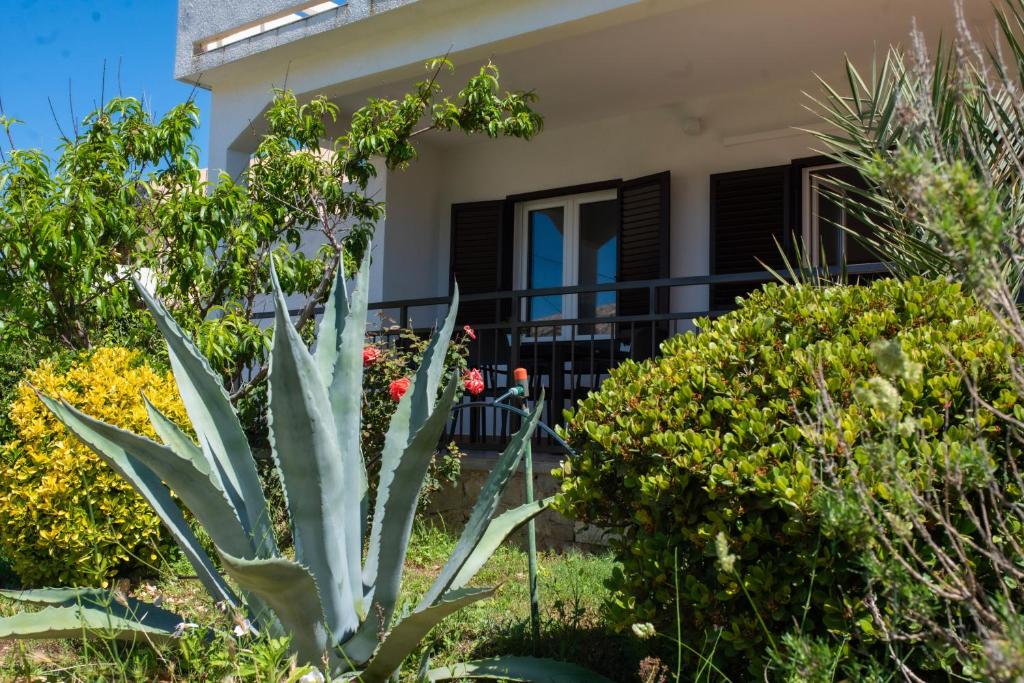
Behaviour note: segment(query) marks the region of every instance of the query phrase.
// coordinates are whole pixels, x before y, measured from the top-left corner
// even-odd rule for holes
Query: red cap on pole
[[[528,396],[529,390],[528,372],[525,368],[519,367],[514,370],[513,375],[516,385],[521,389],[520,398],[524,399]]]

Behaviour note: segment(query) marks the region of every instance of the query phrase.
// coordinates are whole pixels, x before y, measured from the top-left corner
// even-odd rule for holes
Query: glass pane
[[[848,264],[868,263],[877,262],[878,258],[853,236],[846,235],[845,246],[846,260]],[[866,183],[859,173],[851,168],[844,168],[835,170],[833,177],[841,178],[846,183],[860,189],[867,189]],[[871,230],[868,226],[853,215],[855,212],[847,211],[845,218],[845,225],[851,230],[861,235],[867,236],[871,234]],[[852,200],[864,202],[864,198],[854,194]]]
[[[619,220],[618,205],[616,199],[582,204],[579,209],[579,285],[612,283],[616,281],[617,267],[617,237]],[[613,317],[616,311],[616,292],[600,292],[578,295],[578,318]],[[580,325],[580,334],[607,334],[611,332],[611,324]]]
[[[564,210],[561,206],[530,211],[528,216],[529,240],[528,267],[528,288],[563,287],[564,237]],[[531,297],[529,305],[529,319],[534,320],[562,319],[562,295]]]
[[[835,179],[855,187],[864,188],[864,181],[853,168],[844,167],[825,170],[815,174],[813,186],[819,197],[819,215],[816,221],[822,243],[825,247],[828,265],[839,265],[838,253],[844,253],[846,264],[870,263],[879,260],[861,242],[836,227],[835,222],[859,234],[868,235],[871,230],[835,200],[828,198],[826,194],[842,194],[843,190],[828,180]],[[860,197],[854,196],[853,201],[861,201]]]
[[[814,182],[814,187],[817,194],[817,213],[814,218],[819,238],[817,247],[818,253],[813,256],[819,259],[824,258],[824,265],[836,265],[839,251],[839,242],[842,238],[842,231],[836,226],[842,224],[843,216],[842,208],[832,195],[839,190],[832,184],[828,183],[826,179],[819,178]]]

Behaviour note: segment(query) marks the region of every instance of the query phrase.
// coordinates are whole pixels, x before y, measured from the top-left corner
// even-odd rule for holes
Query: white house
[[[176,77],[212,90],[209,166],[236,173],[254,148],[272,86],[284,84],[303,96],[325,94],[349,112],[372,96],[401,94],[422,77],[425,60],[448,53],[458,68],[447,80],[455,88],[490,58],[499,65],[505,87],[536,90],[546,129],[531,142],[442,134],[423,140],[420,159],[408,171],[386,174],[377,190],[389,206],[375,239],[372,300],[429,299],[389,310],[408,312],[414,324],[430,323],[436,312],[431,297],[447,297],[454,276],[469,299],[461,317],[482,330],[473,355],[495,383],[505,383],[509,366],[526,365],[562,406],[587,391],[621,358],[649,356],[659,339],[689,325],[694,315],[727,306],[743,285],[709,284],[708,276],[758,271],[758,259],[778,263],[775,243],[800,234],[815,254],[820,240],[830,255],[845,248],[849,262],[870,260],[828,225],[839,217],[816,191],[837,169],[827,167],[814,150],[814,138],[797,129],[818,127],[803,91],[818,91],[815,74],[841,85],[844,53],[866,68],[892,44],[906,44],[913,20],[929,38],[953,32],[954,0],[312,0],[180,0]],[[992,30],[989,0],[964,0],[967,20],[980,31]],[[522,297],[530,289],[546,289],[544,296]],[[645,282],[631,291],[621,282]]]

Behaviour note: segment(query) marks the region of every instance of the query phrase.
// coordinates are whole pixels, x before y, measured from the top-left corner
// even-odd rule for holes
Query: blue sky
[[[100,101],[103,64],[106,59],[106,98],[118,95],[118,63],[120,59],[120,93],[144,99],[156,116],[189,97],[192,88],[173,79],[177,0],[3,0],[3,38],[0,43],[0,94],[6,114],[25,121],[12,130],[17,147],[40,147],[52,156],[60,137],[46,98],[51,98],[61,126],[69,132],[72,119],[69,109],[68,86],[70,80],[75,116],[79,120]],[[202,90],[196,96],[202,116],[209,110],[209,96]],[[208,136],[205,128],[199,129],[194,140],[204,150]]]

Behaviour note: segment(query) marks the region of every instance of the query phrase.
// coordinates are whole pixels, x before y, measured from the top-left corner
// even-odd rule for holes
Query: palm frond
[[[847,58],[842,90],[819,78],[820,92],[810,98],[809,107],[828,125],[815,133],[829,158],[857,170],[867,182],[867,190],[839,182],[833,199],[841,201],[847,212],[872,229],[867,236],[840,226],[900,276],[957,277],[958,257],[922,208],[915,187],[897,184],[888,170],[909,151],[935,166],[961,165],[968,168],[980,187],[995,193],[1004,225],[999,268],[1015,295],[1020,291],[1024,273],[1020,252],[1024,237],[1024,0],[1005,0],[995,11],[998,40],[983,47],[972,37],[962,20],[952,40],[940,39],[934,52],[929,54],[923,36],[913,33],[910,49],[891,48],[882,58],[875,57],[867,74]]]

